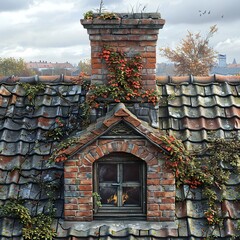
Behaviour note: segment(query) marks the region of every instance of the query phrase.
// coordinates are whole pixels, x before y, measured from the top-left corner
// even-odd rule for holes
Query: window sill
[[[130,234],[130,235],[137,236],[165,237],[176,236],[178,235],[178,228],[176,222],[156,222],[138,221],[116,220],[118,221],[108,220],[103,220],[99,221],[95,220],[90,222],[63,221],[61,224],[63,229],[65,229],[73,234],[77,237],[87,237],[90,233],[91,236],[96,235],[96,237],[104,236],[108,236],[119,237],[123,238]]]

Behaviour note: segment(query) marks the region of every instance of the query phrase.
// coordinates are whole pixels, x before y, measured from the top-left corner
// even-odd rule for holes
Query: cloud
[[[18,1],[14,0],[1,0],[0,3],[0,12],[10,11],[14,11],[28,8],[33,2],[33,0],[16,0]]]
[[[162,9],[163,17],[167,18],[167,22],[171,24],[183,24],[181,23],[187,24],[218,23],[223,23],[221,22],[240,20],[240,16],[239,12],[240,6],[240,0],[228,0],[230,1],[222,0],[210,0],[212,1],[206,0],[197,1],[187,0],[172,0],[170,1],[164,0],[164,4],[162,4]]]
[[[90,44],[87,32],[79,22],[85,12],[91,10],[95,11],[99,8],[100,0],[88,0],[86,1],[74,0],[0,0],[0,57],[22,57],[34,61],[42,60],[51,61],[69,61],[77,64],[81,58],[85,58],[90,55]],[[237,30],[240,24],[240,13],[239,15],[240,4],[240,0],[203,0],[199,1],[187,0],[163,0],[159,1],[153,0],[104,0],[104,9],[115,12],[140,12],[144,10],[146,12],[155,12],[159,11],[166,22],[164,28],[160,30],[158,45],[160,47],[169,46],[173,48],[177,46],[182,38],[186,36],[188,30],[192,32],[200,32],[204,37],[211,25],[217,24],[219,29],[218,33],[211,39],[210,44],[216,48],[220,53],[226,53],[229,59],[240,56],[240,50],[238,42],[239,34]],[[206,9],[206,13],[201,16],[199,11],[204,12]],[[227,44],[227,39],[231,39],[231,43]]]

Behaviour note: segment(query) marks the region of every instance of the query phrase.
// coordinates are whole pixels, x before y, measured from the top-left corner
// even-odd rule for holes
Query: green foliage
[[[119,19],[118,15],[114,13],[110,12],[104,12],[98,17],[101,19],[106,20],[110,20]]]
[[[102,207],[101,199],[102,199],[100,195],[98,194],[100,193],[94,192],[93,191],[92,195],[95,201],[97,207]]]
[[[42,83],[33,84],[27,83],[18,83],[22,86],[26,93],[26,95],[28,98],[32,106],[33,104],[34,106],[34,103],[36,95],[40,93],[40,92],[44,92],[46,88],[46,85]]]
[[[64,126],[64,121],[62,119],[58,118],[55,121],[56,125],[55,127],[48,130],[45,134],[45,136],[47,140],[51,140],[60,141],[63,137],[67,131],[65,131]]]
[[[178,140],[173,137],[162,136],[161,138],[166,150],[170,152],[170,155],[166,157],[166,165],[176,174],[176,183],[177,187],[184,185],[189,185],[189,187],[193,189],[198,187],[202,187],[203,194],[207,198],[209,207],[205,212],[205,217],[210,225],[222,225],[222,218],[218,214],[216,203],[222,201],[225,188],[231,174],[240,174],[240,141],[236,138],[225,140],[227,139],[216,139],[211,141],[205,151],[207,155],[203,158],[199,159],[196,153],[189,153],[184,147],[181,141]]]
[[[88,75],[91,75],[91,63],[90,59],[84,59],[86,60],[81,60],[78,64],[79,67],[81,71],[82,72]]]
[[[23,237],[26,240],[30,240],[34,239],[39,240],[51,240],[56,236],[56,232],[51,228],[51,225],[53,220],[52,216],[43,214],[40,214],[34,217],[31,216],[29,210],[24,206],[16,200],[13,200],[0,207],[2,208],[0,210],[2,216],[6,217],[7,216],[17,217],[23,225],[22,231]]]
[[[90,93],[88,96],[87,101],[91,108],[95,108],[99,106],[98,98],[107,99],[117,102],[135,100],[141,98],[143,102],[144,100],[153,104],[156,104],[158,101],[158,95],[156,91],[152,89],[143,90],[142,83],[142,77],[141,72],[143,67],[142,58],[139,54],[137,54],[131,58],[127,58],[125,53],[121,51],[115,50],[108,47],[104,47],[101,52],[100,56],[104,61],[107,66],[108,73],[107,78],[108,84],[94,84],[90,86]]]
[[[93,19],[94,15],[93,11],[89,10],[91,11],[87,11],[85,14],[84,12],[84,19]]]
[[[68,156],[65,151],[66,150],[70,147],[78,143],[79,142],[79,138],[75,137],[71,137],[73,138],[69,138],[64,141],[60,142],[53,151],[49,159],[49,162],[53,162],[53,161],[57,162],[61,162],[67,160]]]
[[[16,59],[11,57],[9,58],[0,58],[0,76],[11,76],[13,75],[21,77],[22,76],[31,76],[35,74],[35,72],[27,68],[27,64],[25,62],[22,58]]]

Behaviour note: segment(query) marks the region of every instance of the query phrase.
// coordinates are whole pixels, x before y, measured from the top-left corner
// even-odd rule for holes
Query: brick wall
[[[93,83],[106,83],[106,67],[99,58],[99,54],[103,46],[107,46],[127,52],[129,56],[139,53],[143,56],[143,68],[142,73],[143,85],[145,89],[152,89],[156,88],[156,48],[159,29],[163,27],[165,21],[160,18],[160,14],[157,13],[149,14],[134,14],[136,15],[119,14],[120,18],[116,20],[104,20],[95,18],[91,20],[81,20],[82,25],[87,29],[89,36],[91,47],[92,78]]]
[[[146,162],[147,168],[147,221],[174,221],[175,211],[175,176],[165,168],[164,159],[159,150],[159,148],[155,146],[147,140],[137,140],[107,139],[100,139],[87,147],[80,153],[75,156],[72,160],[65,162],[64,172],[65,186],[65,199],[64,212],[66,220],[83,221],[89,221],[93,220],[93,200],[92,196],[93,188],[93,163],[100,158],[105,156],[113,152],[122,152],[131,154]]]
[[[161,147],[155,145],[146,138],[127,138],[114,136],[114,138],[95,139],[91,144],[86,146],[71,159],[65,162],[64,170],[65,188],[65,199],[64,212],[66,220],[81,221],[93,221],[93,200],[92,195],[94,187],[93,184],[93,165],[95,161],[111,153],[127,153],[137,157],[141,161],[145,161],[147,166],[146,173],[146,216],[148,221],[174,221],[175,211],[175,178],[172,172],[166,169],[164,158],[161,152]],[[142,55],[144,64],[142,72],[143,78],[143,86],[146,88],[156,88],[155,76],[156,62],[156,48],[159,29],[163,27],[164,21],[157,12],[152,14],[119,14],[120,18],[115,20],[103,20],[96,18],[89,20],[81,20],[82,25],[87,29],[91,44],[92,74],[92,83],[106,83],[106,67],[99,57],[101,51],[103,46],[108,46],[126,52],[130,57],[138,53]],[[140,125],[139,130],[144,135],[155,131],[152,129],[148,129],[142,125],[140,120],[133,116],[125,110],[119,112],[123,114],[118,114],[108,118],[103,122],[106,127],[110,127],[122,118],[126,117],[126,121],[134,128]],[[152,114],[152,109],[148,110],[147,105],[147,111],[151,113],[147,121],[157,128],[157,114]],[[98,124],[89,126],[91,132],[95,131],[96,126],[101,125],[99,121]],[[138,112],[132,111],[135,115],[139,116]],[[157,134],[155,139],[159,140]],[[154,119],[152,123],[150,119]],[[156,124],[152,124],[155,120]]]

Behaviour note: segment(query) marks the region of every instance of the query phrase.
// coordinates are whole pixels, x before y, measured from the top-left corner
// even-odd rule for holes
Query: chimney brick
[[[81,23],[87,30],[91,44],[92,75],[92,83],[106,83],[106,75],[107,77],[106,65],[99,61],[99,54],[101,51],[103,46],[106,46],[126,52],[135,54],[140,53],[143,58],[144,67],[142,73],[143,77],[142,82],[144,88],[156,89],[156,72],[151,70],[156,68],[156,48],[159,30],[164,26],[165,20],[161,18],[159,13],[144,13],[140,14],[117,14],[120,19],[106,20],[95,18],[91,20],[82,19]]]

